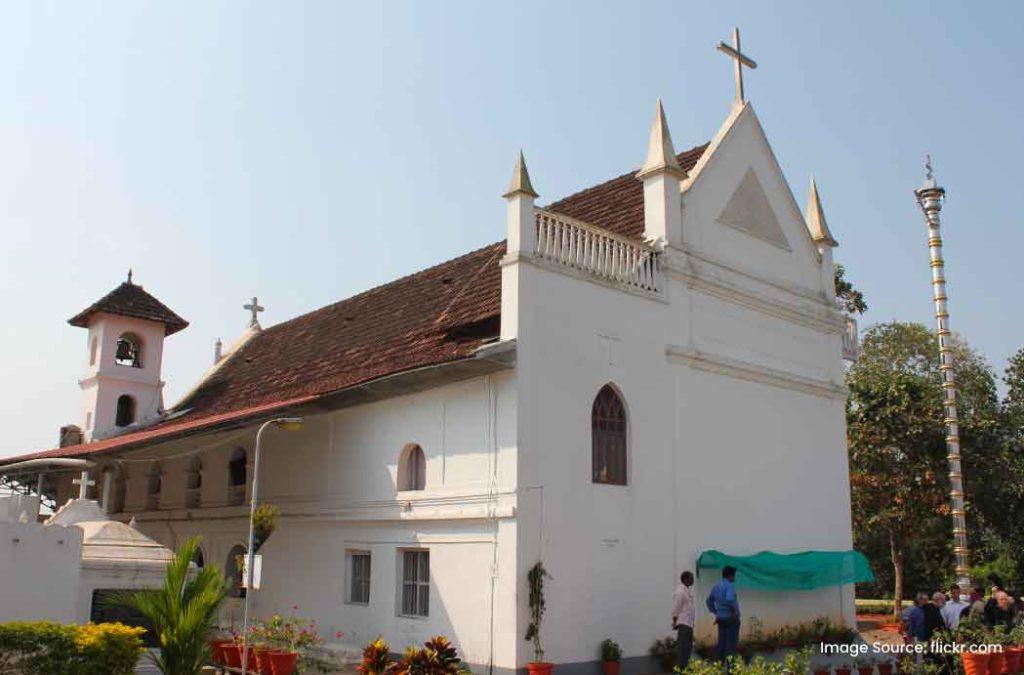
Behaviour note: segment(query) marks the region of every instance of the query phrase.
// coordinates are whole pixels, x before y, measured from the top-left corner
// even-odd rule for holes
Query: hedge
[[[65,625],[47,621],[0,623],[0,675],[131,675],[144,648],[140,637],[146,629],[129,627],[119,623],[107,623],[78,625],[72,624]]]

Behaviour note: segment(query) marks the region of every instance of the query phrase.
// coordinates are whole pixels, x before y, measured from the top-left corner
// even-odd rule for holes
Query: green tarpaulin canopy
[[[768,590],[804,590],[851,583],[875,581],[867,560],[862,554],[854,550],[842,551],[808,551],[791,554],[782,554],[765,551],[747,556],[730,556],[716,550],[706,550],[698,558],[698,571],[704,569],[720,569],[729,564],[737,569],[735,584],[740,587]]]

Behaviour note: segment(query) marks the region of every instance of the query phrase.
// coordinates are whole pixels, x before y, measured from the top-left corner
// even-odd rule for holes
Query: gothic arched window
[[[116,341],[115,362],[119,365],[128,366],[138,368],[142,367],[141,359],[142,343],[140,338],[134,334],[130,333],[124,333]]]
[[[245,500],[245,493],[247,478],[247,458],[246,451],[241,448],[237,448],[233,453],[228,465],[228,501],[232,504],[242,504]]]
[[[116,404],[115,424],[119,427],[124,427],[132,424],[135,420],[135,401],[130,395],[124,394],[118,397]]]
[[[189,463],[186,475],[186,506],[192,508],[199,507],[201,499],[202,475],[202,463],[200,457],[192,457]]]
[[[426,464],[424,452],[418,444],[408,444],[403,449],[399,459],[397,480],[399,491],[421,491],[425,489],[425,482]]]
[[[245,547],[241,545],[236,545],[229,551],[225,565],[225,578],[228,583],[227,595],[230,597],[244,597],[245,592],[242,587],[244,560],[246,553]]]
[[[110,497],[110,502],[108,508],[108,513],[121,513],[124,511],[127,488],[127,476],[124,469],[122,468],[116,471],[113,481],[112,490]]]
[[[194,554],[191,562],[195,564],[198,569],[202,569],[205,565],[205,555],[201,547],[197,547]]]
[[[150,470],[147,481],[147,499],[146,506],[148,510],[155,510],[159,508],[162,488],[162,472],[159,464],[154,463]]]
[[[627,418],[624,403],[615,389],[610,385],[604,385],[595,398],[592,408],[592,479],[594,483],[621,485],[627,485]]]

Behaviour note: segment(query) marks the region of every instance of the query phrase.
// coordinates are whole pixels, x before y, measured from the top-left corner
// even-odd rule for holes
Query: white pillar
[[[512,257],[520,254],[533,255],[537,239],[534,209],[534,201],[538,196],[532,187],[522,151],[520,151],[516,161],[512,178],[508,191],[503,195],[507,202],[507,254]]]
[[[644,191],[644,239],[655,244],[681,246],[683,242],[682,218],[681,182],[687,175],[679,165],[670,135],[661,101],[658,99],[650,133],[648,149],[645,164],[635,176],[643,181]]]

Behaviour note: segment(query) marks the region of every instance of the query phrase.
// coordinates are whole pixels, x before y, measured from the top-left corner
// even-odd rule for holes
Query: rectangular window
[[[371,555],[369,551],[349,551],[347,555],[349,579],[348,588],[348,602],[359,604],[368,604],[370,599]]]
[[[407,616],[424,617],[429,616],[429,551],[421,550],[403,550],[402,555],[402,577],[400,614]]]

